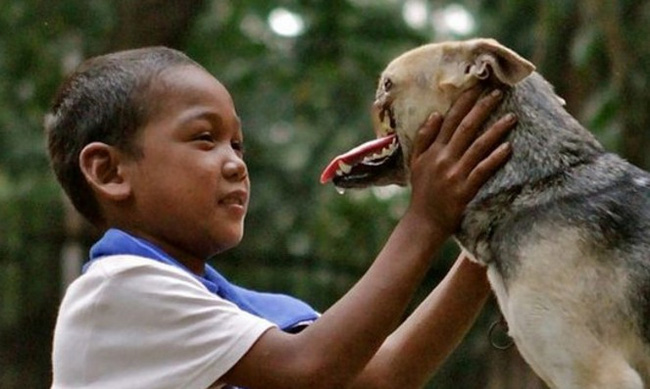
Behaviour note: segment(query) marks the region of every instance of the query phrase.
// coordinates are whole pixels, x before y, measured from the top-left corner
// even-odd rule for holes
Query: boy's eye
[[[231,147],[237,152],[241,155],[243,155],[245,150],[244,147],[244,145],[242,141],[232,141],[231,143]]]
[[[198,134],[195,138],[195,140],[202,141],[213,142],[214,140],[214,138],[212,134],[208,132]]]

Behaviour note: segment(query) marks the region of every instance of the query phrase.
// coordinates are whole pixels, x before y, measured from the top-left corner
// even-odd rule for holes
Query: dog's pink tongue
[[[392,133],[391,135],[370,141],[362,144],[345,153],[334,158],[323,171],[320,178],[320,182],[324,184],[330,181],[335,176],[341,162],[347,165],[353,165],[361,161],[365,156],[381,152],[383,148],[388,147],[393,141],[396,135]]]

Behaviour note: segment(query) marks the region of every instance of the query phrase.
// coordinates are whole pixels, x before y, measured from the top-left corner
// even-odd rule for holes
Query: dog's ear
[[[513,51],[500,44],[496,40],[490,39],[478,39],[471,42],[471,49],[472,57],[465,68],[465,72],[479,79],[486,79],[493,75],[501,82],[510,86],[514,85],[528,76],[535,70],[535,66],[531,63]]]

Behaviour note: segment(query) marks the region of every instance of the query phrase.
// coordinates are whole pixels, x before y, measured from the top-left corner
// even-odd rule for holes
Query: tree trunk
[[[117,0],[118,24],[113,32],[111,40],[108,47],[109,51],[113,51],[148,46],[161,45],[179,49],[183,47],[185,39],[191,29],[191,25],[205,4],[205,0],[186,0],[182,1],[176,0],[140,0],[136,1],[128,0]]]
[[[638,46],[638,42],[643,42],[648,32],[647,21],[634,19],[643,18],[647,13],[643,13],[644,2],[630,2],[626,4],[597,0],[583,0],[583,8],[587,17],[593,19],[603,33],[607,52],[610,63],[613,87],[620,103],[618,114],[621,125],[622,153],[630,162],[644,169],[650,169],[650,154],[646,152],[650,146],[650,112],[647,108],[650,100],[650,82],[648,72],[650,65],[644,48]]]

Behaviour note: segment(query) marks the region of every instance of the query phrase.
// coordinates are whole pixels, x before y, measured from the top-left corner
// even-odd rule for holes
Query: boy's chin
[[[232,235],[226,239],[222,239],[216,250],[212,255],[217,255],[233,248],[234,248],[240,244],[243,238],[243,227],[241,231],[233,233]]]

